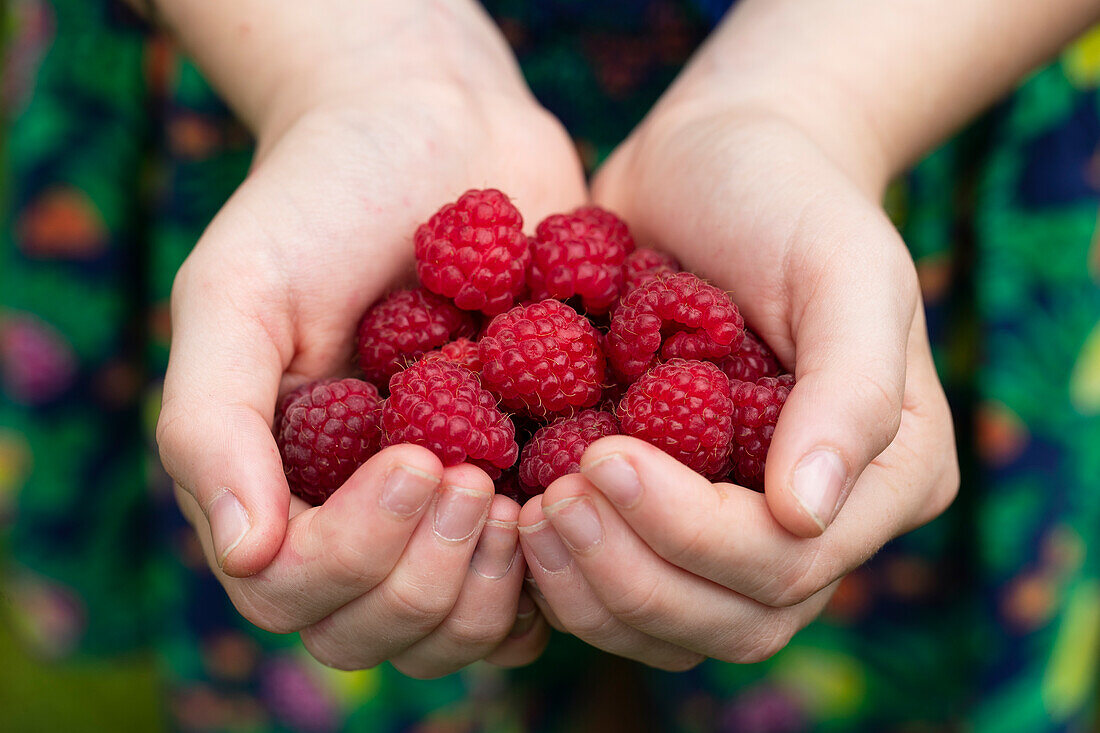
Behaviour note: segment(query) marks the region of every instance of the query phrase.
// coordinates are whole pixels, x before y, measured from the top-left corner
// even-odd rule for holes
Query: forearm
[[[473,0],[311,0],[307,2],[267,2],[263,0],[238,0],[214,3],[207,0],[126,0],[144,14],[151,10],[155,21],[172,33],[244,122],[257,132],[273,119],[280,120],[317,101],[342,96],[369,93],[371,86],[420,80],[446,82],[473,89],[492,84],[522,89],[522,79],[509,49],[492,22]]]
[[[1049,57],[1091,23],[1100,20],[1100,4],[1093,0],[890,0],[743,0],[713,35],[676,86],[671,97],[690,97],[702,87],[721,97],[721,104],[737,107],[763,107],[794,120],[843,165],[859,169],[857,175],[867,186],[881,187],[886,181],[1011,88],[1020,77]]]

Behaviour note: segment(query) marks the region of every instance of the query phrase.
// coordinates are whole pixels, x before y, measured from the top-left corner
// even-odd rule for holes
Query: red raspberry
[[[728,466],[733,430],[729,382],[724,373],[712,363],[679,359],[674,359],[653,368],[631,385],[619,406],[618,415],[623,433],[649,442],[709,479],[722,474]]]
[[[637,249],[625,258],[623,265],[623,293],[628,292],[651,276],[660,273],[676,273],[682,270],[680,263],[672,256],[660,251],[652,249]]]
[[[381,418],[383,447],[401,443],[409,443],[424,446],[437,455],[446,467],[469,462],[484,469],[495,479],[501,471],[515,463],[518,453],[513,423],[498,409],[496,398],[483,388],[477,375],[466,368],[444,360],[421,360],[394,376],[389,382],[390,396],[383,405]]]
[[[575,416],[560,418],[538,430],[522,450],[518,475],[522,486],[537,493],[562,476],[579,471],[579,461],[585,450],[599,438],[619,434],[619,425],[611,413],[595,410],[586,410]]]
[[[735,352],[717,361],[718,366],[723,370],[731,381],[754,381],[762,377],[775,377],[781,374],[782,370],[777,358],[770,348],[754,333],[746,328],[744,339],[739,349]]]
[[[277,437],[282,431],[282,425],[285,413],[289,406],[302,397],[312,391],[314,387],[330,384],[339,380],[335,378],[329,378],[305,383],[290,391],[279,400],[276,407],[273,423],[273,431]]]
[[[368,310],[360,323],[358,334],[358,363],[368,379],[383,385],[396,373],[426,352],[441,346],[458,337],[472,336],[478,328],[473,315],[460,309],[444,298],[421,288],[393,292]]]
[[[414,240],[418,276],[426,289],[453,299],[458,307],[468,310],[479,310],[491,316],[500,313],[511,307],[523,292],[530,255],[528,240],[522,231],[523,218],[504,193],[494,189],[466,191],[456,202],[444,206],[416,231]]]
[[[764,476],[765,462],[779,414],[794,384],[794,375],[787,374],[779,377],[763,377],[753,381],[731,381],[734,430],[731,479],[739,484],[761,492],[764,488]]]
[[[534,301],[553,298],[564,301],[578,295],[582,306],[589,313],[605,313],[619,296],[622,285],[624,259],[634,248],[634,241],[625,223],[612,213],[594,206],[579,208],[568,214],[551,215],[539,224],[531,248],[531,264],[526,278]]]
[[[382,401],[375,385],[356,379],[344,379],[337,381],[323,380],[314,384],[286,408],[278,442],[287,480],[292,492],[314,505],[321,504],[352,475],[357,468],[380,449],[379,411]]]
[[[476,372],[480,372],[481,364],[478,343],[466,338],[460,338],[424,355],[423,360],[437,359],[458,364]]]
[[[620,379],[628,383],[637,378],[658,361],[675,358],[694,359],[716,359],[727,355],[739,348],[743,338],[744,322],[736,306],[728,294],[691,273],[658,273],[624,296],[613,315],[606,343],[608,360]]]
[[[567,414],[593,405],[599,401],[605,376],[605,360],[600,345],[600,335],[592,324],[566,304],[553,300],[546,300],[527,306],[519,306],[494,318],[479,344],[485,386],[500,396],[505,407],[539,417]]]

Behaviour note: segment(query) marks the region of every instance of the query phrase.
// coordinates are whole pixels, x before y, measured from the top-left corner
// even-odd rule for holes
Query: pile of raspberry
[[[419,286],[393,291],[371,306],[361,318],[356,339],[358,378],[326,379],[303,385],[281,398],[273,425],[291,491],[312,504],[320,504],[376,452],[393,444],[410,443],[430,448],[446,466],[469,462],[488,472],[501,491],[521,501],[542,492],[559,477],[577,471],[582,454],[596,439],[619,434],[646,440],[706,477],[762,490],[765,461],[778,415],[794,383],[767,345],[747,328],[730,294],[683,270],[675,258],[653,249],[638,249],[626,224],[612,213],[591,205],[547,217],[527,236],[520,212],[502,191],[471,189],[436,213],[413,234]]]

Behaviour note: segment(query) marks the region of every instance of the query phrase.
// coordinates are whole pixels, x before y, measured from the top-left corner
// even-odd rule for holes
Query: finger
[[[321,619],[378,585],[394,568],[443,478],[443,468],[432,452],[418,446],[402,445],[385,449],[366,462],[322,506],[306,508],[290,520],[285,542],[269,566],[254,576],[237,579],[215,571],[232,601],[246,619],[267,630],[285,633],[298,630]],[[213,556],[209,537],[204,537],[204,549]]]
[[[634,532],[613,507],[585,478],[574,474],[557,480],[544,494],[544,511],[568,548],[575,563],[602,604],[620,621],[650,636],[701,655],[731,662],[744,663],[763,661],[784,647],[796,631],[817,616],[828,596],[820,596],[792,608],[777,609],[766,606],[676,566],[659,557]]]
[[[278,550],[285,534],[290,496],[269,422],[284,366],[283,349],[287,348],[285,324],[249,316],[246,292],[254,287],[247,282],[235,284],[235,295],[192,261],[179,271],[172,292],[172,341],[156,438],[163,464],[178,485],[195,497],[209,528],[198,530],[211,536],[215,563],[231,576],[249,576],[266,566]]]
[[[522,591],[519,598],[515,620],[507,638],[486,657],[486,661],[497,666],[508,668],[523,666],[535,661],[545,649],[550,640],[550,627],[529,593]]]
[[[517,523],[520,507],[512,499],[499,495],[493,499],[486,522],[478,539],[463,586],[452,610],[440,625],[426,637],[392,659],[393,666],[408,676],[424,679],[446,675],[486,656],[508,636],[517,619],[517,607],[525,569],[518,541]]]
[[[550,524],[536,498],[525,505],[520,516],[520,536],[523,549],[541,596],[535,598],[537,604],[546,604],[556,616],[565,630],[597,648],[667,670],[683,670],[695,666],[702,658],[697,654],[649,636],[629,626],[614,616],[602,601],[573,562],[571,554]]]
[[[621,515],[648,546],[669,562],[773,607],[798,604],[861,564],[890,539],[934,518],[950,504],[958,488],[958,470],[949,410],[929,355],[914,359],[908,376],[912,384],[898,436],[862,475],[848,505],[825,533],[812,539],[791,535],[774,517],[762,495],[730,484],[713,485],[663,452],[643,442],[619,436],[602,439],[593,444],[581,459],[581,471],[617,508]]]
[[[862,250],[864,257],[858,267],[879,274],[874,278],[853,278],[849,261],[837,262],[818,253],[813,256],[826,260],[827,269],[815,279],[805,277],[808,268],[794,264],[790,270],[799,277],[791,309],[798,315],[792,329],[796,346],[796,382],[783,408],[768,455],[765,482],[768,504],[781,524],[796,535],[807,537],[819,535],[835,518],[859,475],[891,442],[899,429],[905,384],[907,346],[918,299],[914,267],[894,229],[883,219],[859,231],[842,233],[849,245],[852,239],[873,239]]]
[[[325,664],[342,669],[369,668],[393,657],[427,636],[441,624],[455,606],[493,497],[493,484],[484,471],[466,464],[444,470],[442,486],[435,500],[413,533],[403,553],[387,577],[373,589],[317,623],[302,630],[301,638],[310,653]]]

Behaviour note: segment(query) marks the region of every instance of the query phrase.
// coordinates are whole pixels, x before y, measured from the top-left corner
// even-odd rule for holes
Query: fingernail
[[[502,578],[510,571],[518,554],[515,522],[509,527],[487,522],[479,538],[471,560],[471,567],[474,572],[486,579],[495,580]]]
[[[581,473],[600,489],[611,501],[623,508],[630,508],[638,502],[643,490],[637,473],[633,467],[621,454],[613,453],[581,468]]]
[[[537,563],[546,573],[561,573],[570,563],[572,559],[569,551],[547,519],[526,527],[520,527],[520,532],[524,535]]]
[[[588,550],[602,541],[602,526],[597,512],[589,499],[580,497],[563,500],[543,508],[544,513],[550,517],[552,525],[564,542],[575,551],[582,552]]]
[[[407,518],[417,513],[431,496],[440,481],[439,477],[433,475],[403,464],[400,464],[393,468],[387,477],[380,496],[379,501],[382,508],[402,518]]]
[[[433,527],[436,534],[443,539],[450,541],[460,541],[468,539],[478,528],[487,512],[493,494],[452,486],[447,486],[437,500]]]
[[[522,636],[528,632],[535,624],[537,613],[537,607],[535,603],[528,594],[522,593],[519,599],[516,618],[512,629],[508,635],[512,638],[517,638]]]
[[[840,456],[832,450],[819,449],[812,452],[802,459],[795,469],[792,476],[792,493],[801,506],[823,531],[839,510],[847,478],[846,468]]]
[[[238,545],[251,527],[249,516],[241,503],[230,489],[226,489],[212,501],[208,509],[212,539],[219,567],[223,567],[227,557]]]

